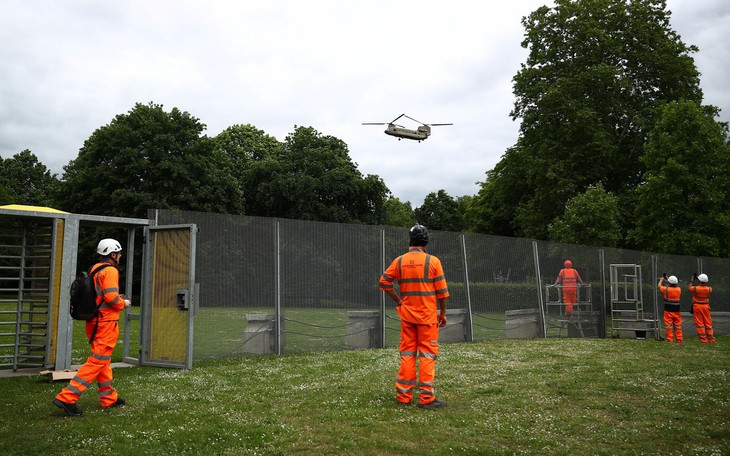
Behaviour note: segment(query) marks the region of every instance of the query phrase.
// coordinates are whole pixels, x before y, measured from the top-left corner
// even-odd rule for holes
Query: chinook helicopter
[[[368,122],[361,125],[387,125],[386,129],[384,133],[398,138],[398,140],[405,139],[417,140],[419,142],[428,138],[431,133],[431,126],[441,126],[454,125],[451,123],[440,123],[426,124],[410,117],[405,114],[402,114],[389,123],[376,123]],[[404,117],[420,124],[415,130],[411,129],[395,124],[396,120]]]

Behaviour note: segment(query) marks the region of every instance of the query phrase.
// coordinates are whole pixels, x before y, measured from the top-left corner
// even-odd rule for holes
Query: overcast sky
[[[427,194],[443,189],[453,197],[476,194],[486,174],[516,140],[519,123],[508,117],[514,101],[511,81],[528,54],[520,45],[524,31],[520,19],[549,0],[486,1],[482,0],[436,1],[204,0],[0,0],[0,156],[6,159],[28,148],[59,178],[64,165],[76,157],[84,142],[96,129],[110,123],[116,115],[129,112],[137,102],[162,104],[167,112],[175,107],[196,117],[207,126],[206,134],[213,137],[231,125],[250,124],[281,141],[298,126],[309,126],[345,141],[362,174],[378,174],[396,197],[418,208]],[[721,120],[730,121],[730,52],[730,0],[667,0],[672,26],[685,43],[697,45],[701,51],[694,56],[706,102],[722,109]],[[386,136],[381,126],[362,126],[361,122],[387,122],[404,113],[425,123],[454,122],[453,126],[434,127],[431,138],[421,143]],[[418,125],[406,120],[404,126]]]

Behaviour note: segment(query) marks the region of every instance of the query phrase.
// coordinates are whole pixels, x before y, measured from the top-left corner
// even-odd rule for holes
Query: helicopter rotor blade
[[[426,124],[424,125],[433,126],[446,126],[453,125],[453,123],[433,123],[431,124]]]
[[[411,120],[421,124],[423,125],[427,125],[411,117],[406,115],[407,114],[403,114],[400,116],[404,117],[403,116]]]
[[[369,122],[365,122],[367,123],[362,123],[362,125],[387,125],[388,123],[381,122],[377,123]]]
[[[393,123],[402,117],[404,117],[404,116],[408,118],[410,118],[405,114],[406,113],[402,114],[397,117],[390,122],[391,123]]]

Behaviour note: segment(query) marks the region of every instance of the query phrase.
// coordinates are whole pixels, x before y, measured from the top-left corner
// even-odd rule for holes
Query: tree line
[[[670,25],[671,14],[663,0],[556,0],[554,7],[540,7],[522,20],[525,32],[522,44],[530,53],[513,79],[514,107],[510,115],[521,123],[518,138],[492,170],[488,170],[477,194],[453,197],[441,189],[428,194],[420,208],[397,199],[378,175],[362,175],[350,158],[346,142],[310,127],[297,126],[282,142],[249,124],[233,125],[214,137],[204,136],[205,125],[191,114],[152,103],[140,104],[93,132],[60,177],[51,174],[29,149],[0,161],[0,204],[10,203],[50,205],[70,212],[146,218],[147,208],[176,209],[332,222],[410,226],[416,221],[434,230],[463,231],[678,254],[729,257],[730,251],[730,149],[727,123],[718,121],[719,108],[703,104],[700,76],[691,54],[700,50],[684,43]]]

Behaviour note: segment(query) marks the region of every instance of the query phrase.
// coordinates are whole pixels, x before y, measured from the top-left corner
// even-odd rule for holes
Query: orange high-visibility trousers
[[[707,304],[703,304],[693,303],[693,314],[698,336],[701,342],[707,342],[714,341],[714,331],[712,327],[712,320],[710,314],[710,306]]]
[[[565,304],[565,312],[570,313],[574,310],[574,306],[577,302],[577,289],[574,287],[564,287],[562,291],[563,291],[563,301]]]
[[[665,310],[663,315],[665,326],[665,330],[666,340],[669,342],[674,342],[676,337],[676,343],[683,343],[682,317],[680,312],[671,312]]]
[[[91,345],[91,354],[70,382],[56,397],[60,401],[72,404],[77,402],[84,391],[96,380],[101,406],[106,407],[113,405],[118,399],[117,391],[112,386],[113,375],[111,365],[112,354],[118,340],[119,330],[117,321],[100,321],[98,327],[96,335]],[[94,322],[86,322],[86,333],[89,338],[94,328]]]
[[[434,389],[435,369],[436,359],[439,353],[438,336],[439,329],[437,324],[416,324],[401,320],[401,338],[399,347],[401,362],[395,385],[398,401],[402,403],[408,403],[412,400],[414,388],[418,385],[419,403],[423,405],[433,402],[436,398]],[[419,359],[418,375],[416,365]]]

